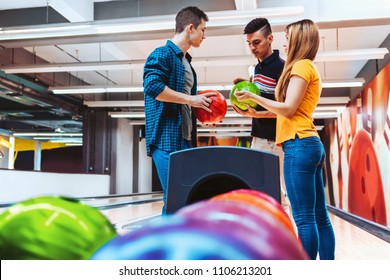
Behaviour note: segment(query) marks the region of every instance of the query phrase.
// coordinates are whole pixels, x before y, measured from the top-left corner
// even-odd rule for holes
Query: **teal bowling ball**
[[[232,105],[234,105],[243,111],[247,111],[249,109],[245,106],[248,105],[255,109],[260,108],[260,106],[255,102],[250,100],[238,101],[236,96],[234,94],[235,91],[240,91],[245,90],[253,93],[257,95],[261,94],[259,89],[254,83],[247,81],[241,81],[234,85],[229,95],[229,98]]]
[[[236,235],[231,234],[231,228],[222,228],[215,224],[208,221],[204,221],[189,219],[174,215],[170,216],[166,216],[159,222],[147,224],[140,228],[122,235],[116,237],[101,247],[91,258],[93,260],[247,260],[258,259],[262,257],[256,248]],[[252,234],[248,229],[244,228],[238,229],[242,237]]]
[[[41,196],[19,202],[10,207],[0,215],[0,259],[27,260],[78,260],[87,259],[99,248],[105,243],[117,235],[116,230],[105,216],[97,209],[70,198],[51,196]]]

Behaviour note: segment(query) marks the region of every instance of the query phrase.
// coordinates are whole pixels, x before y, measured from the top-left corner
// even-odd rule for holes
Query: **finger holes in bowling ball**
[[[366,154],[366,161],[365,159],[366,165],[366,169],[369,173],[370,169],[370,158],[368,154]]]
[[[361,183],[362,193],[365,194],[365,188],[366,190],[365,185],[365,178],[363,177],[361,177]]]
[[[205,178],[199,181],[192,189],[190,193],[187,198],[187,202],[186,205],[191,204],[195,202],[203,200],[208,199],[219,194],[226,193],[233,190],[240,189],[250,189],[247,184],[238,178],[227,174],[216,174],[218,175],[213,175]]]

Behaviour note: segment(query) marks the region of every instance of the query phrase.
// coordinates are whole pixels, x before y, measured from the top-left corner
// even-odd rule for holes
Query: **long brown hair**
[[[288,52],[287,57],[283,71],[277,85],[275,95],[277,101],[281,102],[285,101],[287,88],[290,80],[290,76],[292,68],[295,62],[299,60],[306,59],[314,60],[318,50],[320,41],[319,32],[317,25],[312,21],[308,19],[304,19],[287,25],[285,30],[288,37]]]

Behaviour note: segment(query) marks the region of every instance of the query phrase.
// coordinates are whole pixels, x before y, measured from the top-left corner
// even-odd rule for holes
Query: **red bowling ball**
[[[263,192],[251,189],[239,189],[231,191],[231,193],[242,193],[252,195],[258,197],[267,201],[276,207],[283,213],[287,216],[286,217],[290,219],[290,218],[280,203],[275,199],[271,196]]]
[[[210,199],[213,200],[230,201],[239,202],[256,207],[259,211],[265,211],[271,214],[274,218],[276,220],[283,226],[289,230],[292,234],[296,235],[294,227],[290,219],[283,210],[283,211],[269,202],[262,198],[246,193],[240,193],[226,192],[228,193],[223,193],[213,197]]]
[[[195,113],[196,117],[201,123],[206,124],[214,124],[219,122],[223,119],[226,114],[227,110],[227,103],[225,97],[219,92],[215,90],[205,90],[198,93],[199,94],[204,94],[212,92],[216,92],[216,95],[211,96],[208,98],[212,99],[212,103],[211,103],[209,108],[213,111],[210,113],[205,110],[201,108],[195,108]]]

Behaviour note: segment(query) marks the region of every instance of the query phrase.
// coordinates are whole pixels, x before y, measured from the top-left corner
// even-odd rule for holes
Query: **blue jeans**
[[[328,215],[326,204],[323,177],[322,173],[325,159],[325,151],[323,145],[318,137],[311,137],[299,139],[298,137],[295,139],[287,141],[282,144],[284,155],[284,174],[287,193],[291,205],[293,218],[297,227],[299,237],[305,250],[311,259],[316,259],[318,252],[320,259],[329,260],[335,258],[335,237],[332,225]]]
[[[160,149],[156,147],[153,147],[151,152],[152,158],[156,167],[160,182],[163,192],[163,202],[162,215],[165,215],[166,211],[166,197],[168,180],[168,176],[169,162],[170,152],[165,151]],[[190,144],[187,145],[187,141],[185,141],[185,148],[189,148]]]

